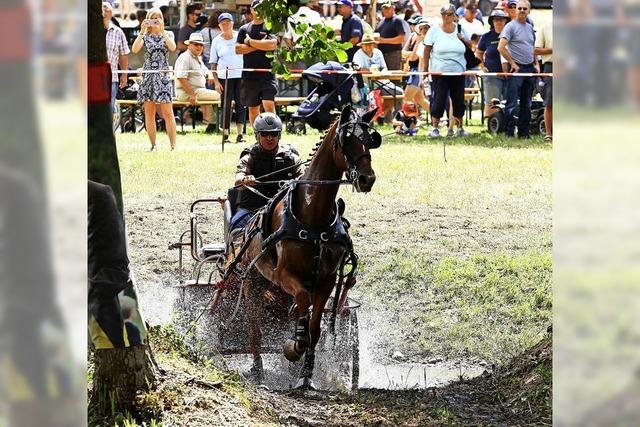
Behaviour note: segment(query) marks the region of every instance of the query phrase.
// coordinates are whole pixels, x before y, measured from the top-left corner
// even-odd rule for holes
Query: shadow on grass
[[[529,139],[520,139],[507,136],[503,134],[498,135],[494,135],[487,132],[472,133],[470,136],[462,138],[449,138],[445,137],[435,138],[430,138],[426,136],[427,131],[425,128],[424,133],[412,137],[393,135],[388,135],[383,138],[383,144],[406,144],[423,145],[436,144],[441,145],[445,143],[449,146],[461,145],[472,146],[478,146],[490,148],[539,148],[550,149],[553,143],[543,141],[543,136],[539,135],[533,136]]]

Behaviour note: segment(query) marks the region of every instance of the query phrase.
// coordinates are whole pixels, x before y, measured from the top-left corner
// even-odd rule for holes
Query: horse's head
[[[346,176],[358,192],[369,192],[376,179],[375,173],[372,168],[370,150],[381,146],[381,135],[370,125],[371,119],[375,116],[377,109],[367,112],[361,117],[348,105],[342,110],[336,133],[334,151],[336,155],[336,163],[340,169],[346,172]]]

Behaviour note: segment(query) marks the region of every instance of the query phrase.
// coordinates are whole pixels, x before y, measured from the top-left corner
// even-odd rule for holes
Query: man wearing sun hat
[[[205,88],[208,80],[210,84],[214,84],[213,76],[211,72],[204,63],[201,56],[204,49],[204,41],[201,32],[193,32],[184,43],[188,49],[178,57],[174,66],[175,75],[178,82],[176,85],[176,99],[180,101],[188,101],[193,105],[198,101],[217,101],[221,99],[220,94],[216,91]],[[211,105],[203,105],[201,108],[203,112],[203,120],[207,125],[206,133],[214,132],[215,127],[215,116]]]
[[[354,54],[358,50],[357,45],[361,41],[364,31],[363,23],[360,17],[353,13],[353,4],[351,0],[339,0],[337,4],[338,6],[338,12],[343,18],[340,35],[340,42],[350,42],[353,46],[346,51],[348,56],[347,62],[353,61]]]
[[[374,34],[366,34],[362,37],[362,41],[357,45],[361,48],[354,54],[353,62],[359,66],[361,70],[369,70],[376,69],[379,71],[387,71],[387,65],[383,54],[380,49],[377,48],[378,43]]]
[[[375,31],[381,35],[377,39],[380,50],[383,54],[387,65],[390,70],[400,70],[402,67],[402,48],[404,40],[404,36],[405,30],[401,19],[395,15],[395,11],[394,6],[391,0],[387,0],[381,4],[382,14],[384,18],[377,27]]]

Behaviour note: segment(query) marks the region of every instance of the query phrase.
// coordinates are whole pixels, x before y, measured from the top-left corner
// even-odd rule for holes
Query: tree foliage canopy
[[[329,25],[316,24],[312,25],[302,22],[298,23],[290,22],[296,35],[301,36],[296,42],[294,47],[280,46],[274,51],[267,54],[272,58],[272,69],[274,73],[288,76],[290,72],[287,64],[301,61],[308,65],[318,62],[336,61],[344,63],[347,59],[347,54],[345,50],[351,47],[351,43],[347,42],[343,43],[335,39],[335,32]],[[288,18],[296,13],[301,5],[305,4],[306,0],[263,0],[261,4],[256,7],[257,12],[265,21],[265,27],[273,33],[281,34],[287,31]]]

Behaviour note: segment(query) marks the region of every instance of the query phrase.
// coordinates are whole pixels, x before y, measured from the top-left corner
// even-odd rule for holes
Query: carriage
[[[181,234],[178,242],[171,244],[168,248],[178,250],[179,283],[175,286],[178,291],[176,314],[183,329],[195,337],[193,344],[212,354],[218,353],[224,356],[249,354],[249,346],[244,307],[238,286],[219,286],[233,240],[237,235],[237,229],[232,232],[226,231],[236,209],[237,189],[229,189],[227,198],[199,199],[191,204],[189,211],[189,228]],[[361,304],[350,297],[346,298],[336,319],[335,333],[331,333],[329,328],[333,302],[333,296],[324,308],[321,339],[317,349],[319,360],[317,383],[322,388],[357,389],[359,377],[359,333],[357,311]],[[283,343],[289,336],[295,322],[290,315],[283,317],[277,313],[268,313],[271,317],[262,322],[263,344],[261,353],[275,355],[276,359],[275,365],[288,372],[275,374],[284,381],[299,369],[301,363],[289,363],[281,356]],[[209,235],[199,228],[220,206],[223,212],[224,242],[205,243],[203,236]],[[277,387],[283,384],[273,384]]]
[[[212,326],[203,328],[211,339],[210,344],[222,353],[251,353],[253,358],[252,374],[259,383],[264,377],[262,354],[281,350],[287,360],[294,363],[303,358],[296,388],[315,388],[312,377],[319,382],[325,382],[316,369],[325,363],[328,368],[323,372],[345,378],[349,388],[357,388],[359,373],[359,355],[357,311],[359,304],[347,295],[355,283],[358,259],[348,232],[350,225],[344,216],[345,204],[337,195],[340,185],[351,185],[355,191],[365,193],[371,191],[376,177],[371,165],[371,150],[380,147],[383,138],[370,124],[377,110],[360,115],[346,106],[316,147],[302,176],[293,180],[269,182],[264,180],[272,172],[257,178],[255,185],[278,185],[278,191],[248,222],[246,227],[227,232],[232,217],[237,208],[238,188],[230,189],[226,198],[198,200],[191,205],[190,227],[172,247],[179,250],[179,267],[183,267],[183,248],[189,247],[194,264],[190,279],[179,284],[184,308],[206,301],[199,309],[200,313],[188,322],[198,322],[208,311]],[[224,243],[204,244],[198,225],[197,206],[216,202],[222,205],[224,221]],[[201,292],[200,298],[190,300],[186,296],[194,290]],[[238,315],[243,310],[246,323]]]

